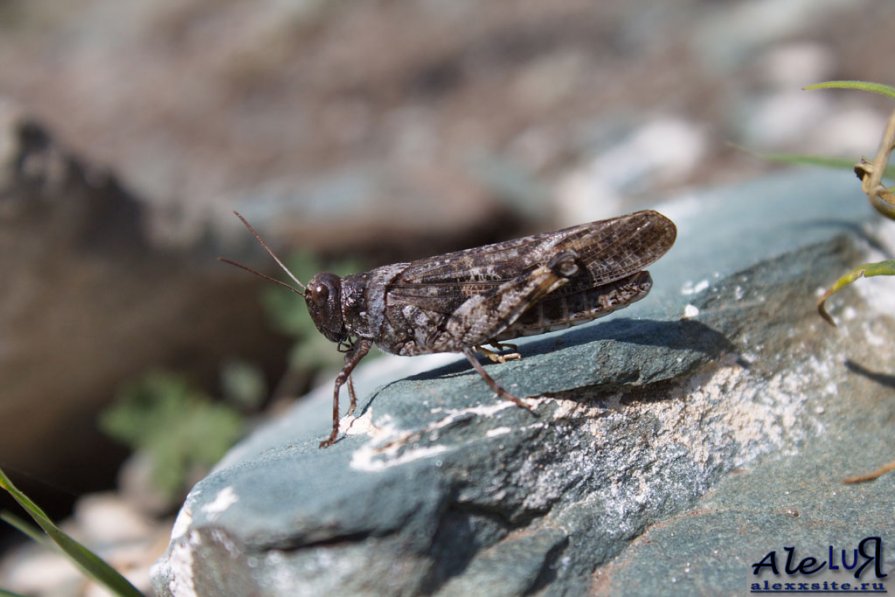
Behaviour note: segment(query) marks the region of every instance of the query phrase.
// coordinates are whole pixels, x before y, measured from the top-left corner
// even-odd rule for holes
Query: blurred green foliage
[[[262,296],[262,301],[274,327],[282,333],[295,339],[289,358],[289,369],[295,372],[311,373],[321,369],[340,366],[343,356],[335,349],[334,345],[317,330],[303,300],[281,288],[270,286]],[[343,260],[333,263],[327,268],[309,252],[296,252],[284,261],[298,279],[306,283],[317,273],[327,271],[342,276],[363,271],[365,267],[355,260]]]
[[[113,404],[100,415],[100,427],[106,434],[138,451],[143,450],[150,456],[152,463],[151,477],[157,489],[172,498],[182,494],[188,488],[187,484],[197,473],[209,470],[239,438],[244,430],[244,418],[234,407],[215,401],[189,383],[185,377],[167,372],[153,371],[122,388]]]
[[[224,401],[236,407],[242,412],[253,412],[259,409],[268,394],[268,389],[263,373],[255,366],[245,361],[237,359],[233,359],[224,363],[221,369],[221,385]]]

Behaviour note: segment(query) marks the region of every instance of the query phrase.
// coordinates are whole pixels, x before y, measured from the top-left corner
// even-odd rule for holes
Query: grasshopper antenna
[[[237,267],[264,279],[275,283],[289,289],[300,296],[304,296],[303,291],[307,288],[304,284],[298,280],[296,276],[286,267],[251,224],[238,212],[232,212],[238,217],[243,224],[253,235],[259,243],[274,260],[285,273],[297,284],[301,291],[277,279],[262,273],[236,261],[221,257],[218,257],[220,261]]]

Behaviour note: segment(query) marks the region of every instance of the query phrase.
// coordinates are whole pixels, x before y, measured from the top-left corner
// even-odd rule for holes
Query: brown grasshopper
[[[495,394],[531,411],[531,407],[499,385],[476,359],[477,350],[495,363],[522,358],[514,346],[502,342],[522,336],[539,334],[591,321],[639,300],[649,292],[653,281],[645,268],[664,254],[674,243],[677,229],[672,221],[655,211],[642,211],[628,215],[414,261],[383,266],[367,272],[341,277],[331,273],[318,273],[305,285],[292,274],[239,212],[237,216],[299,289],[233,261],[220,259],[292,290],[303,297],[317,329],[345,354],[344,365],[334,382],[332,431],[319,447],[331,446],[339,434],[339,390],[347,381],[350,397],[349,416],[355,412],[357,400],[350,374],[374,344],[386,352],[406,356],[443,352],[462,352]],[[515,352],[501,354],[508,347]]]

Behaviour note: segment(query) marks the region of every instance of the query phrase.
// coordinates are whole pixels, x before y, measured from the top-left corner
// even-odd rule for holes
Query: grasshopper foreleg
[[[330,436],[319,444],[321,448],[330,446],[334,443],[338,435],[339,429],[339,398],[341,386],[347,382],[349,387],[349,393],[351,400],[349,410],[349,414],[353,414],[356,407],[356,397],[351,379],[351,374],[353,370],[357,365],[368,353],[372,345],[370,341],[365,339],[360,339],[345,355],[345,363],[341,371],[337,376],[334,384],[333,403],[333,413],[332,430]]]

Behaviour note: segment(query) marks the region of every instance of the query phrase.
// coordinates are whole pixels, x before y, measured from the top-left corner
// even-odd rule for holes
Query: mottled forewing
[[[559,250],[573,250],[578,254],[579,262],[588,270],[592,283],[596,286],[601,286],[627,277],[642,270],[665,254],[672,246],[676,238],[676,227],[672,221],[656,211],[641,211],[630,215],[571,228],[558,232],[564,236],[559,246]]]
[[[676,232],[674,224],[656,211],[642,211],[621,217],[584,224],[549,233],[544,233],[415,261],[409,264],[389,285],[388,303],[392,305],[410,304],[428,311],[450,314],[470,296],[492,292],[502,283],[525,275],[537,267],[548,263],[552,257],[563,251],[574,251],[583,270],[558,292],[565,294],[611,283],[636,273],[663,255],[674,243]]]

